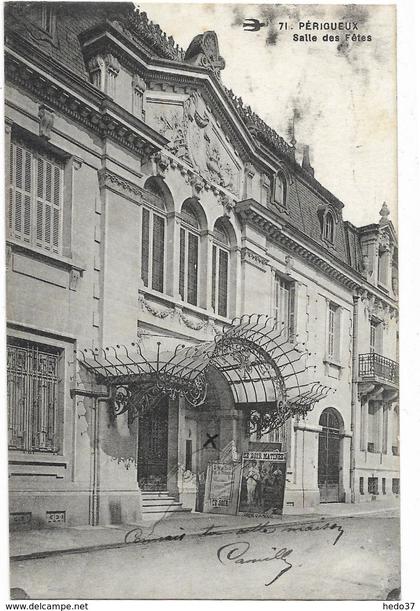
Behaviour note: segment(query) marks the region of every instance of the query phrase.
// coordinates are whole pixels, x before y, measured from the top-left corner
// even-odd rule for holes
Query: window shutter
[[[19,142],[12,142],[11,146],[9,176],[10,182],[8,221],[9,232],[13,237],[46,249],[59,253],[61,246],[61,233],[63,190],[63,168],[60,164],[50,160],[44,155],[32,151]]]
[[[180,250],[179,273],[179,292],[182,299],[185,299],[185,231],[182,227],[180,230]]]
[[[19,144],[13,143],[12,147],[10,177],[11,177],[11,189],[9,203],[9,226],[13,237],[29,242],[31,238],[31,192],[33,183],[32,170],[33,158],[31,152],[27,150]]]
[[[14,166],[15,168],[14,159],[14,146],[12,141],[10,142],[9,161],[9,192],[8,215],[8,228],[9,234],[13,234],[13,212],[14,204],[13,206],[14,196]]]
[[[188,261],[187,302],[193,305],[197,305],[198,272],[198,237],[190,232],[188,235]]]
[[[219,249],[219,267],[218,290],[218,314],[222,316],[227,316],[227,308],[228,286],[228,261],[229,257],[227,252]]]
[[[163,292],[164,270],[164,250],[165,228],[165,223],[163,218],[155,214],[153,216],[153,236],[152,259],[152,288],[157,291]]]
[[[52,247],[55,252],[59,252],[60,242],[60,237],[61,203],[61,172],[59,167],[55,166],[53,169],[54,175],[53,186],[52,209],[53,213],[52,224]]]
[[[56,252],[60,252],[62,205],[63,198],[62,195],[63,168],[46,158],[39,156],[37,160],[37,178],[36,201],[36,222],[35,239],[37,246]]]
[[[142,213],[142,229],[141,252],[141,277],[145,287],[148,287],[149,283],[148,279],[149,259],[149,229],[150,219],[149,221],[150,214],[147,209],[143,208]]]
[[[44,220],[44,162],[42,158],[38,158],[37,179],[37,194],[36,217],[36,241],[37,245],[41,247],[43,246]]]

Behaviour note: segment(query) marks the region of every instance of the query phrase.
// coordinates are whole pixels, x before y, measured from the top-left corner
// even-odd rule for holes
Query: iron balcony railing
[[[377,353],[359,354],[359,377],[363,380],[379,380],[389,382],[397,386],[399,382],[399,368],[398,363]]]

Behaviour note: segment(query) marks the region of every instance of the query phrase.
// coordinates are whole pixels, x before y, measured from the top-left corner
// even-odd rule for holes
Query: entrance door
[[[167,489],[168,436],[168,403],[167,398],[162,398],[162,400],[151,409],[150,413],[142,417],[139,421],[138,471],[138,482],[141,490],[150,491],[158,491]]]
[[[319,434],[318,469],[318,484],[320,492],[320,503],[339,502],[339,475],[340,453],[340,444],[339,421],[335,412],[329,408],[322,413],[319,423],[324,429]]]

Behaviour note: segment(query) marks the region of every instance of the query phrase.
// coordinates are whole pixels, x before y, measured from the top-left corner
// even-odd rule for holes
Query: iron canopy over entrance
[[[133,343],[130,348],[118,345],[100,350],[82,350],[80,359],[86,368],[95,375],[98,381],[114,388],[114,415],[128,411],[131,419],[152,409],[162,395],[172,398],[183,396],[191,407],[198,407],[205,402],[207,393],[207,373],[213,367],[222,374],[230,388],[237,408],[247,410],[249,423],[249,431],[259,436],[284,424],[289,417],[296,415],[304,416],[316,403],[327,395],[331,388],[308,380],[308,371],[312,368],[305,364],[309,354],[305,347],[289,339],[287,330],[265,315],[253,314],[234,319],[211,341],[187,347],[180,345],[171,351],[163,351],[158,341],[155,353],[144,353],[140,342]]]

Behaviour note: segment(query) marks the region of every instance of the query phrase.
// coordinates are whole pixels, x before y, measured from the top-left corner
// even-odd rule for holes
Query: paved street
[[[122,599],[161,598],[347,599],[386,599],[389,592],[400,586],[399,561],[399,520],[396,510],[362,516],[331,518],[300,524],[284,524],[275,528],[268,524],[217,535],[217,528],[204,530],[200,536],[190,536],[174,524],[173,540],[143,542],[157,536],[151,529],[137,530],[127,536],[127,544],[109,549],[81,553],[59,554],[40,559],[14,561],[11,565],[11,587],[22,588],[30,598]]]

